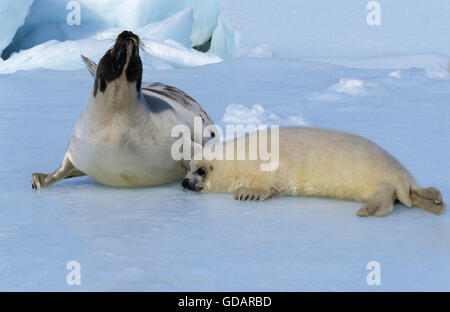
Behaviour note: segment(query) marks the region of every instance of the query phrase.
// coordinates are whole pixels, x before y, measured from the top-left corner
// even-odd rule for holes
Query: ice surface
[[[2,1],[0,5],[0,51],[9,44],[5,52],[12,57],[0,64],[0,290],[59,290],[262,291],[367,290],[371,291],[426,290],[450,291],[450,218],[448,212],[438,218],[418,208],[396,205],[393,212],[385,218],[360,218],[355,215],[362,203],[316,198],[282,197],[262,202],[235,202],[230,194],[198,194],[182,191],[179,182],[153,188],[131,189],[105,187],[86,176],[62,181],[47,189],[32,191],[29,180],[33,172],[50,172],[59,165],[75,123],[89,96],[94,81],[78,57],[82,53],[97,62],[124,28],[138,32],[150,54],[140,53],[144,63],[144,81],[160,81],[180,88],[195,98],[218,124],[255,124],[306,125],[336,129],[361,135],[377,143],[401,161],[424,187],[433,186],[440,189],[447,204],[450,197],[450,118],[450,75],[446,69],[450,52],[447,40],[450,6],[448,0],[435,0],[433,4],[407,1],[381,1],[381,26],[367,26],[367,1],[350,0],[337,2],[310,0],[272,2],[223,0],[187,0],[82,0],[82,25],[66,25],[66,1],[48,0],[25,1]],[[366,264],[376,260],[381,264],[382,285],[369,287],[366,282]],[[66,264],[73,259],[81,263],[81,286],[68,286]],[[202,53],[190,48],[208,40],[213,33],[210,53]]]
[[[409,54],[400,56],[391,56],[367,58],[313,58],[309,60],[352,68],[381,69],[390,69],[392,68],[403,69],[415,67],[419,68],[423,68],[437,64],[444,66],[448,64],[450,58],[436,54]]]
[[[230,194],[198,194],[182,191],[178,182],[160,187],[137,189],[120,189],[103,186],[87,177],[66,180],[38,192],[32,190],[29,182],[32,171],[49,172],[58,166],[75,123],[87,100],[93,81],[87,69],[75,71],[59,71],[41,70],[0,75],[0,212],[0,290],[169,290],[209,291],[266,290],[365,290],[369,291],[408,290],[450,290],[450,215],[434,216],[420,209],[396,205],[393,212],[385,218],[359,218],[355,214],[362,203],[317,198],[283,197],[258,203],[233,201]],[[292,116],[301,116],[309,125],[337,129],[362,135],[376,142],[400,160],[423,186],[435,186],[441,190],[446,201],[450,198],[450,169],[448,160],[450,136],[449,78],[430,76],[425,68],[355,69],[315,62],[283,61],[274,59],[244,58],[200,67],[171,70],[144,70],[144,81],[161,81],[181,88],[197,99],[219,125],[224,125],[228,117],[255,110],[251,118],[270,122],[273,114],[284,120]],[[377,261],[381,264],[382,285],[369,287],[366,283],[368,261]],[[81,263],[81,286],[68,286],[66,265],[71,259]],[[344,81],[363,81],[364,93],[335,92],[332,87]]]
[[[384,1],[377,1],[380,5],[380,25],[368,26],[367,17],[374,9],[366,9],[369,1],[351,0],[332,2],[325,0],[301,0],[297,1],[285,0],[274,1],[222,0],[218,25],[214,33],[212,49],[216,54],[224,58],[247,55],[262,46],[266,46],[266,53],[271,53],[277,58],[292,59],[324,57],[333,58],[361,58],[411,54],[438,53],[450,56],[450,46],[445,38],[449,28],[450,2],[446,0],[435,0],[431,6],[428,2],[412,2],[408,0]]]

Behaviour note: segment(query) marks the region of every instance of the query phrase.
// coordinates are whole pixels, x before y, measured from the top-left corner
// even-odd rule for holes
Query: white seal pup
[[[138,36],[128,31],[123,31],[117,38],[113,47],[105,53],[98,65],[86,58],[82,57],[95,79],[92,93],[84,110],[76,123],[69,145],[59,168],[51,174],[34,173],[31,179],[32,187],[37,189],[49,186],[62,179],[78,176],[87,175],[103,184],[112,186],[133,187],[153,186],[170,182],[183,177],[186,171],[187,163],[183,168],[183,162],[174,160],[171,156],[171,147],[176,138],[171,137],[171,130],[176,125],[187,125],[193,131],[194,117],[201,117],[204,127],[214,124],[212,120],[195,100],[179,89],[159,83],[149,84],[141,84],[142,76],[142,64],[139,54],[140,41]],[[215,132],[211,130],[211,137],[215,137]]]
[[[410,173],[393,157],[374,143],[359,136],[336,131],[305,127],[288,127],[279,129],[279,162],[275,171],[261,171],[260,166],[262,162],[260,155],[254,160],[249,160],[249,139],[255,139],[258,133],[253,133],[222,144],[223,154],[222,160],[217,159],[209,160],[192,160],[186,176],[182,183],[182,187],[199,192],[207,192],[234,193],[234,200],[263,200],[274,197],[280,194],[325,197],[366,202],[368,203],[357,212],[357,216],[385,216],[392,211],[394,203],[398,201],[407,206],[417,206],[437,215],[442,214],[446,208],[440,192],[434,188],[420,188]],[[245,140],[246,151],[244,160],[236,160],[237,147],[240,140]],[[229,144],[233,145],[235,160],[227,160],[226,151]],[[272,149],[270,140],[267,144],[267,150]]]

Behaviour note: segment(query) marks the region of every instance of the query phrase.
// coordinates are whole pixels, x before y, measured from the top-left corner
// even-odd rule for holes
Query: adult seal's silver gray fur
[[[177,125],[187,125],[193,134],[194,117],[200,117],[203,121],[203,127],[213,125],[213,121],[195,100],[179,89],[160,83],[142,84],[142,64],[139,54],[140,38],[130,31],[123,31],[117,38],[113,47],[105,53],[98,65],[86,58],[82,57],[95,79],[93,90],[86,107],[76,123],[68,148],[58,169],[50,174],[34,173],[31,179],[32,187],[37,189],[49,186],[62,179],[86,175],[105,185],[131,187],[153,186],[170,182],[182,177],[187,172],[181,161],[176,161],[171,156],[171,146],[178,138],[171,137],[171,129]],[[210,136],[215,137],[215,130],[210,130]]]

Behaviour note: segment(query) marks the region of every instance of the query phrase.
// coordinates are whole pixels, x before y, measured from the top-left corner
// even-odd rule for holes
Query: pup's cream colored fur
[[[246,160],[192,160],[189,171],[182,185],[194,191],[209,192],[234,193],[234,198],[240,200],[264,200],[281,194],[325,197],[366,202],[368,203],[357,212],[359,216],[377,215],[384,216],[391,212],[396,199],[407,206],[415,205],[435,214],[442,214],[446,207],[438,190],[434,188],[423,189],[419,187],[410,173],[394,158],[375,144],[359,136],[330,130],[301,127],[280,128],[279,145],[279,167],[274,171],[260,171],[261,160],[248,160],[248,147],[246,151]],[[247,148],[249,135],[234,140],[233,144],[237,147],[237,140],[246,140]],[[226,148],[227,144],[224,144],[224,155]]]

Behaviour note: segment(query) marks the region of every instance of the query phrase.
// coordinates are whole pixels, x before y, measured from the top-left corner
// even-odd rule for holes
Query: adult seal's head
[[[124,31],[119,34],[113,47],[107,51],[99,62],[96,74],[93,95],[97,96],[98,92],[104,93],[110,83],[123,77],[123,82],[127,82],[135,87],[136,92],[140,92],[142,80],[142,62],[139,54],[140,38],[135,34],[130,31]]]

